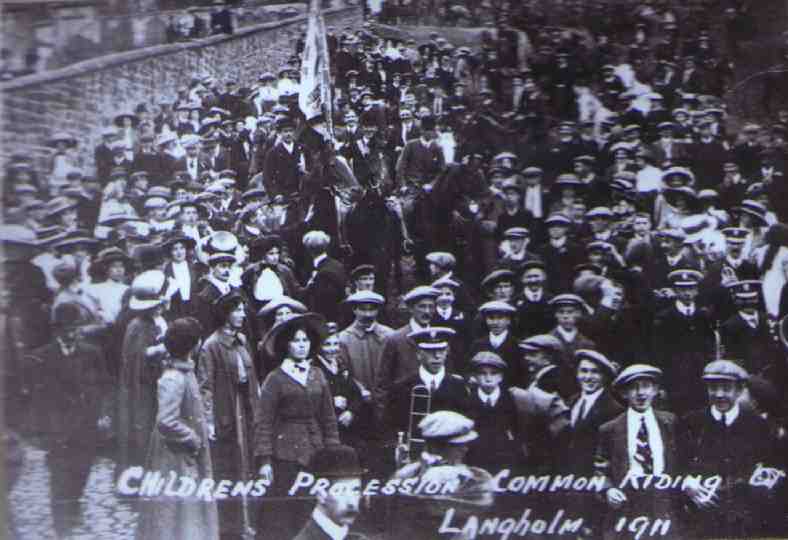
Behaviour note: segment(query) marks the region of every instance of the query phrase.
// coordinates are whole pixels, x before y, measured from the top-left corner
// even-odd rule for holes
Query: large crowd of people
[[[767,126],[728,116],[723,94],[733,77],[726,60],[737,53],[732,27],[710,28],[667,7],[633,16],[633,25],[598,25],[570,19],[584,28],[529,26],[528,35],[506,23],[482,35],[478,44],[457,47],[436,32],[423,40],[387,35],[375,24],[328,30],[333,102],[324,116],[305,119],[298,106],[302,39],[278,73],[263,72],[252,86],[195,72],[172,101],[156,98],[119,112],[94,150],[95,170],[80,169],[76,157],[84,133],[52,133],[52,168],[37,171],[27,155],[13,155],[6,165],[2,234],[4,359],[10,427],[48,451],[56,533],[66,537],[79,501],[58,491],[57,475],[83,487],[98,448],[114,448],[119,479],[130,467],[233,482],[265,481],[264,498],[236,494],[212,504],[183,499],[139,499],[139,538],[250,538],[294,538],[308,521],[299,538],[344,538],[359,509],[356,500],[336,523],[325,495],[310,519],[308,503],[287,494],[301,471],[329,466],[320,459],[338,459],[356,476],[407,478],[445,461],[485,483],[498,474],[605,476],[601,498],[568,494],[563,507],[585,517],[582,537],[633,536],[625,521],[644,515],[672,522],[671,538],[779,536],[786,533],[785,490],[788,353],[788,185],[786,178],[788,109],[781,109]],[[370,536],[436,538],[441,521],[408,520],[430,506],[429,497],[391,509],[377,498],[370,504],[397,532],[368,523]],[[470,506],[475,510],[522,513],[523,498],[508,496]],[[691,478],[666,490],[637,489],[638,477]],[[725,17],[725,6],[714,4],[707,15]]]

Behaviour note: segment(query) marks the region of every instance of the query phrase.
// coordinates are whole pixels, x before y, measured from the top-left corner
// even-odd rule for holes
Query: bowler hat
[[[309,467],[309,471],[318,478],[339,478],[360,477],[368,472],[361,467],[356,449],[346,445],[331,445],[322,448],[315,453],[310,460]]]

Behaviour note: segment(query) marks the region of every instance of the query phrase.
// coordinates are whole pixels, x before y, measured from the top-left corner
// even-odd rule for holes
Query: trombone
[[[413,386],[411,390],[407,440],[405,440],[405,433],[398,431],[398,441],[395,450],[395,461],[397,468],[413,462],[418,461],[421,454],[425,446],[425,440],[414,433],[422,419],[431,413],[431,393],[429,388],[423,384],[418,384]]]

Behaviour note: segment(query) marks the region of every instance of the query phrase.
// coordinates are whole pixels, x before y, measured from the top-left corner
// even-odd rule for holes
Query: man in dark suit
[[[517,310],[506,302],[494,300],[481,305],[478,312],[484,319],[487,333],[473,342],[470,347],[469,355],[472,356],[479,352],[484,351],[494,352],[506,363],[505,380],[507,385],[519,384],[525,375],[521,372],[520,353],[518,347],[518,339],[513,335],[512,320]]]
[[[669,276],[675,296],[675,300],[655,316],[652,334],[654,363],[664,371],[665,388],[673,411],[682,414],[703,405],[703,390],[699,383],[703,368],[709,359],[714,356],[714,344],[713,323],[708,312],[697,305],[698,283],[702,275],[699,271],[686,269],[671,272]]]
[[[785,513],[776,509],[767,483],[756,484],[750,479],[758,477],[757,472],[764,474],[777,459],[776,446],[768,422],[740,402],[748,376],[747,371],[729,360],[716,360],[706,365],[703,374],[710,406],[691,412],[681,421],[678,440],[685,474],[708,478],[719,474],[721,482],[714,490],[698,481],[686,482],[683,487],[692,504],[690,524],[694,531],[694,538],[751,538],[764,536],[764,525],[770,516]]]
[[[305,160],[302,147],[294,139],[295,127],[292,120],[288,118],[282,118],[277,123],[277,129],[280,135],[280,139],[266,154],[263,176],[267,193],[272,197],[279,195],[286,196],[299,191],[302,177],[305,172]]]
[[[584,258],[584,252],[580,245],[568,237],[568,232],[571,226],[571,220],[563,214],[551,214],[545,221],[548,233],[548,241],[536,249],[536,253],[544,262],[544,267],[548,281],[548,289],[557,292],[566,292],[571,290],[575,266],[581,263]]]
[[[308,521],[295,538],[295,540],[329,540],[337,538],[352,539],[354,534],[347,531],[354,523],[360,512],[362,477],[365,472],[361,467],[355,450],[351,447],[343,445],[325,447],[317,451],[313,456],[308,470],[317,478],[327,478],[331,483],[330,488],[318,492],[316,505]]]
[[[521,280],[523,287],[522,291],[514,301],[514,305],[517,309],[517,335],[525,338],[540,334],[548,333],[555,325],[554,311],[549,302],[552,298],[546,287],[547,275],[544,263],[538,260],[533,260],[524,265]]]
[[[607,487],[605,495],[608,506],[614,510],[605,519],[605,538],[625,538],[628,533],[619,533],[613,529],[619,519],[625,518],[629,521],[640,515],[647,515],[652,519],[672,520],[671,536],[678,537],[672,494],[667,490],[643,489],[642,478],[647,475],[678,475],[679,469],[676,441],[676,418],[672,413],[656,410],[651,406],[659,391],[662,371],[654,366],[643,364],[633,364],[621,372],[613,383],[615,388],[625,399],[628,405],[626,411],[600,427],[595,462],[597,473],[605,476]]]
[[[436,134],[434,118],[427,116],[421,118],[421,136],[417,139],[413,139],[407,142],[396,164],[397,183],[401,186],[412,184],[419,186],[429,183],[443,170],[445,163],[443,153],[435,141]]]
[[[720,321],[725,321],[735,313],[736,309],[728,287],[737,281],[757,279],[760,274],[755,263],[747,259],[744,253],[744,247],[750,233],[747,229],[739,227],[727,227],[721,231],[725,237],[726,251],[725,256],[709,265],[703,279],[699,285],[699,303],[709,308],[714,319]]]
[[[566,470],[582,476],[590,476],[594,474],[593,457],[596,450],[598,431],[600,426],[620,415],[625,409],[612,394],[609,387],[619,370],[619,366],[597,351],[581,349],[574,353],[577,365],[576,376],[581,392],[571,397],[568,402],[570,409],[570,428],[566,431],[565,462]]]
[[[761,304],[760,293],[763,282],[755,280],[743,280],[730,285],[737,311],[720,327],[720,336],[725,356],[738,362],[746,367],[747,371],[756,374],[760,373],[773,361],[779,359],[781,355],[778,344],[769,327],[768,314],[758,309]]]
[[[462,377],[447,370],[446,363],[449,351],[449,339],[454,333],[452,329],[439,327],[425,327],[409,333],[407,337],[417,344],[417,355],[419,366],[417,372],[400,380],[393,385],[384,409],[384,422],[391,435],[395,435],[399,432],[407,433],[411,415],[411,397],[414,387],[422,385],[430,396],[430,410],[443,411],[453,411],[466,416],[470,407],[469,394]],[[414,441],[410,441],[411,456],[420,456],[422,448],[417,448]]]
[[[102,142],[94,148],[94,158],[96,166],[96,176],[99,181],[104,184],[108,181],[111,170],[113,166],[113,152],[112,147],[117,133],[114,128],[110,127],[102,130]]]
[[[311,274],[306,284],[305,299],[308,307],[314,312],[320,313],[329,321],[339,321],[341,317],[340,305],[345,296],[345,288],[347,284],[347,278],[345,269],[342,263],[328,255],[328,249],[331,239],[324,231],[310,231],[304,235],[303,242],[311,267]]]

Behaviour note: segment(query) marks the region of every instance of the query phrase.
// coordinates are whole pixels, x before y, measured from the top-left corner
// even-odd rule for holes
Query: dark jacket
[[[305,296],[307,306],[313,311],[324,315],[328,321],[339,321],[341,316],[340,304],[345,297],[345,289],[347,282],[347,277],[343,264],[334,258],[326,257],[320,262],[315,271],[314,277],[307,282]]]
[[[266,191],[272,197],[279,195],[288,195],[300,191],[301,178],[302,174],[299,169],[299,165],[303,150],[299,143],[294,143],[292,154],[288,152],[281,143],[277,143],[266,153],[263,175]]]

